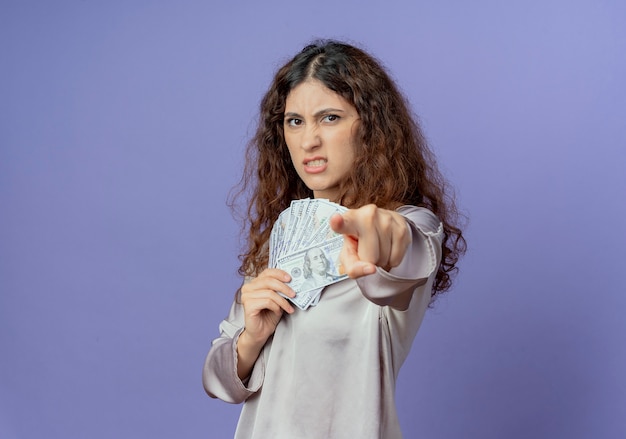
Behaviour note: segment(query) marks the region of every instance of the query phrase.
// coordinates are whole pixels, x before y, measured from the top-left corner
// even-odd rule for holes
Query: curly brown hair
[[[331,40],[321,40],[307,46],[277,72],[271,85],[261,102],[257,130],[247,147],[245,169],[237,191],[232,194],[229,205],[236,211],[236,201],[245,194],[248,202],[243,217],[243,228],[247,234],[247,251],[240,256],[241,265],[238,271],[243,276],[256,276],[267,266],[268,258],[267,244],[273,223],[292,200],[313,197],[313,193],[300,179],[293,165],[285,141],[283,127],[285,102],[290,91],[303,82],[311,79],[319,81],[355,107],[361,120],[355,138],[356,157],[352,171],[341,184],[339,202],[349,208],[357,208],[367,204],[392,209],[404,204],[427,207],[443,222],[443,249],[440,266],[433,285],[432,297],[450,288],[458,259],[466,251],[466,243],[462,233],[459,214],[448,184],[438,169],[434,155],[428,146],[417,119],[409,109],[409,105],[379,61],[356,46]]]

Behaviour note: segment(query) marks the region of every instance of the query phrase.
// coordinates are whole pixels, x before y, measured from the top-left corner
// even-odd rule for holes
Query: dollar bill
[[[339,258],[343,243],[343,236],[338,236],[330,240],[285,256],[277,260],[277,267],[289,273],[292,279],[288,284],[296,293],[296,297],[290,300],[302,309],[306,309],[316,298],[317,294],[313,292],[333,283],[338,282],[348,277],[339,270],[340,265]]]
[[[346,212],[346,208],[338,204],[325,199],[310,199],[293,200],[289,207],[282,212],[272,227],[269,242],[269,257],[268,266],[280,268],[292,274],[292,280],[289,285],[298,293],[294,299],[286,297],[300,308],[305,309],[318,303],[324,287],[332,283],[342,280],[346,277],[339,272],[339,254],[343,245],[343,236],[334,232],[330,227],[330,219],[334,214]]]

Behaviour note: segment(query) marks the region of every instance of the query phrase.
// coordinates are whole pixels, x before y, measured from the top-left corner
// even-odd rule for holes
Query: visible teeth
[[[314,167],[318,166],[322,166],[326,161],[322,159],[317,159],[319,160],[315,160],[307,162],[307,165],[310,166]]]

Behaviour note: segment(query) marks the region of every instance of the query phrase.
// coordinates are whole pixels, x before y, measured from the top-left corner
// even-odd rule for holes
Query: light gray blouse
[[[396,379],[400,368],[408,354],[429,303],[432,286],[441,256],[442,224],[428,209],[405,205],[397,210],[407,219],[412,239],[411,244],[401,264],[387,272],[379,268],[376,273],[356,280],[348,279],[326,287],[318,304],[304,311],[297,309],[292,315],[284,314],[273,336],[268,341],[256,362],[249,378],[242,382],[237,375],[236,343],[244,325],[243,306],[234,301],[228,316],[219,326],[220,336],[213,341],[203,369],[203,381],[206,392],[212,397],[231,403],[244,403],[234,438],[277,439],[332,439],[336,438],[365,439],[393,439],[402,437],[397,416],[394,396]]]

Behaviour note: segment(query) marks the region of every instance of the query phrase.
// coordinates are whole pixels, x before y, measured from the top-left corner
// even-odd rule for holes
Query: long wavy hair
[[[283,123],[286,97],[295,87],[308,80],[316,80],[342,97],[356,108],[360,117],[355,142],[355,162],[350,173],[340,185],[340,198],[336,201],[349,208],[357,208],[367,204],[374,204],[383,208],[394,209],[403,204],[427,207],[443,222],[443,250],[439,269],[433,285],[432,297],[450,288],[458,259],[467,249],[459,221],[460,217],[448,184],[438,169],[435,158],[407,102],[381,64],[375,58],[358,48],[348,44],[331,40],[321,40],[309,45],[278,70],[269,89],[261,101],[259,119],[255,135],[248,144],[243,175],[228,204],[237,212],[238,200],[245,198],[248,204],[242,210],[243,230],[247,235],[246,251],[240,255],[241,264],[238,271],[243,276],[256,276],[268,265],[268,241],[273,223],[292,200],[314,196],[298,176],[291,160],[284,136]]]

